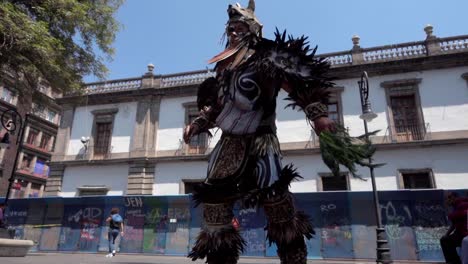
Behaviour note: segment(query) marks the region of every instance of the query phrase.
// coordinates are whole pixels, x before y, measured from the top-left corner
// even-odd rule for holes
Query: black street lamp
[[[15,179],[15,173],[18,161],[19,156],[22,146],[25,127],[28,119],[28,114],[26,114],[24,122],[20,114],[14,109],[8,109],[2,112],[1,119],[1,123],[6,132],[3,137],[0,141],[0,148],[7,148],[11,142],[10,141],[10,134],[14,134],[17,130],[19,134],[16,141],[16,145],[18,145],[18,147],[14,161],[13,167],[11,173],[9,180],[9,184],[7,190],[4,202],[5,208],[8,202],[11,189]]]
[[[376,187],[375,177],[374,172],[374,166],[369,166],[372,185],[373,197],[377,223],[376,233],[377,237],[377,249],[376,255],[377,257],[376,262],[385,264],[392,263],[392,261],[385,228],[383,227],[381,218],[381,214],[378,195]],[[372,111],[370,103],[368,99],[369,91],[369,85],[368,76],[366,71],[364,71],[361,76],[361,80],[358,81],[361,101],[362,113],[360,116],[364,123],[364,127],[365,131],[366,139],[369,140],[369,135],[367,123],[373,120],[377,115]],[[369,158],[369,164],[373,165],[372,158]]]

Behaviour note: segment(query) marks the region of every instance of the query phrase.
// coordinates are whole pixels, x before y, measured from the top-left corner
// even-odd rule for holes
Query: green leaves
[[[357,173],[356,164],[366,167],[378,167],[385,164],[373,164],[369,162],[375,152],[375,148],[367,138],[367,136],[375,135],[379,131],[368,132],[370,133],[356,137],[351,137],[344,127],[338,126],[337,131],[333,133],[325,131],[320,133],[319,139],[321,152],[323,161],[331,170],[334,176],[340,176],[340,170],[339,166],[341,165],[347,168],[354,177],[362,179]]]
[[[45,80],[54,88],[62,92],[80,91],[82,87],[82,76],[91,74],[103,78],[107,72],[102,55],[109,61],[114,53],[112,45],[120,25],[114,18],[115,13],[122,4],[124,0],[2,0],[0,4],[0,81],[11,79],[12,74],[15,86],[20,94],[27,93],[36,88],[39,80]]]

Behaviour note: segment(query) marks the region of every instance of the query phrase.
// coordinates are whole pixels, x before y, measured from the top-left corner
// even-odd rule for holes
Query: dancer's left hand
[[[320,117],[314,120],[314,125],[315,131],[317,135],[321,135],[319,134],[324,131],[332,132],[336,131],[336,129],[335,122],[329,118],[327,117]]]

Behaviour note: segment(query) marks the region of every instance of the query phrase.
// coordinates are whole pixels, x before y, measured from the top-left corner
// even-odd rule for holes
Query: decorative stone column
[[[53,145],[55,141],[55,136],[53,135],[51,135],[49,142],[47,146],[47,151],[50,152],[54,152],[52,151],[53,149]]]
[[[128,179],[127,190],[127,195],[152,195],[154,179],[154,164],[145,161],[137,162],[131,163],[129,167]]]
[[[0,166],[2,170],[3,168],[3,160],[5,152],[5,149],[4,148],[0,148]]]
[[[353,65],[360,64],[364,63],[364,59],[362,51],[362,49],[359,42],[360,41],[360,37],[357,35],[355,35],[352,37],[353,47],[351,51],[352,57],[352,63]]]
[[[36,147],[40,146],[41,141],[42,139],[43,133],[40,129],[39,132],[37,136],[33,145]]]
[[[26,189],[22,198],[28,198],[31,191],[32,184],[33,183],[29,181],[27,184]]]
[[[32,174],[34,172],[36,163],[37,161],[37,156],[33,156],[32,160],[31,161],[30,167],[28,168],[29,170],[28,172]]]
[[[50,165],[50,171],[49,176],[46,183],[45,192],[45,196],[47,197],[54,196],[58,196],[60,195],[62,186],[65,167],[66,166],[62,164],[52,163]]]
[[[137,109],[136,119],[133,138],[130,153],[130,157],[152,157],[156,156],[156,147],[157,133],[159,121],[159,113],[160,109],[161,97],[159,96],[155,96],[147,99],[144,99],[138,102]]]
[[[66,155],[72,129],[73,121],[74,117],[75,107],[71,105],[63,105],[62,109],[62,115],[61,122],[58,129],[56,142],[55,147],[55,152],[52,158],[52,161],[62,161]]]
[[[142,76],[142,84],[141,86],[143,89],[148,88],[156,88],[160,87],[161,82],[161,78],[157,78],[154,74],[153,72],[155,67],[154,65],[150,63],[147,66],[148,71]]]
[[[38,197],[40,198],[43,197],[45,186],[46,185],[41,185],[39,191]]]
[[[433,26],[429,24],[424,28],[424,30],[426,33],[426,39],[425,41],[427,53],[428,56],[433,55],[437,55],[442,53],[441,48],[439,43],[439,39],[434,35],[433,34]]]
[[[30,127],[31,126],[27,125],[26,126],[23,133],[24,133],[23,142],[24,143],[26,143],[29,135]]]
[[[19,155],[18,156],[17,165],[15,169],[15,170],[19,170],[21,168],[23,160],[24,154],[24,152],[20,151]]]

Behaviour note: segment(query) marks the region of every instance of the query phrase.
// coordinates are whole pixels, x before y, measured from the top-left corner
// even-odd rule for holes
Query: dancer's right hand
[[[188,144],[189,144],[191,137],[197,133],[198,131],[198,126],[196,125],[190,124],[192,125],[187,125],[184,130],[184,133],[183,138],[185,143]]]

